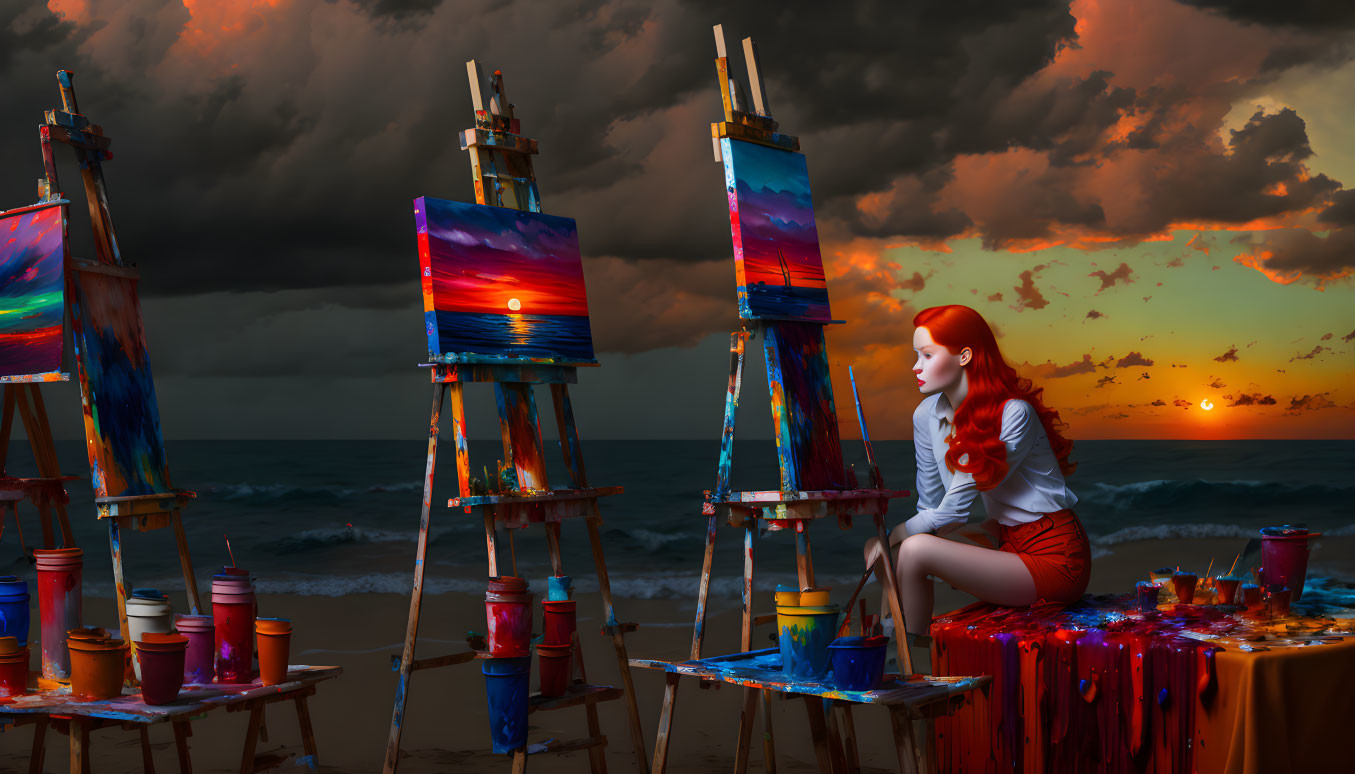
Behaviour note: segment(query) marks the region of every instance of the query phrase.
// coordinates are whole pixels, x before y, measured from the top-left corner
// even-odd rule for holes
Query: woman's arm
[[[973,501],[978,494],[977,486],[971,474],[958,470],[953,477],[951,485],[939,503],[931,509],[920,509],[917,515],[905,522],[907,533],[932,532],[943,533],[957,528],[967,522]],[[1038,436],[1037,430],[1041,427],[1032,407],[1024,401],[1014,399],[1008,401],[1004,407],[1002,426],[999,437],[1005,443],[1008,468],[1003,481],[1015,471],[1032,449]]]

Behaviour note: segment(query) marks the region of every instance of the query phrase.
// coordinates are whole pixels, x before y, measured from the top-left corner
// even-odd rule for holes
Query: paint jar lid
[[[512,576],[491,576],[488,581],[488,588],[493,591],[504,592],[516,592],[525,591],[528,587],[528,582],[523,578]]]
[[[100,627],[82,627],[66,631],[68,641],[73,640],[85,640],[106,638],[108,633],[106,630]]]
[[[214,621],[212,616],[178,614],[174,618],[175,627],[181,631],[208,631],[214,629]]]
[[[1198,576],[1195,573],[1187,570],[1179,570],[1174,572],[1173,573],[1173,578],[1181,577],[1185,577],[1194,578]]]
[[[257,633],[264,634],[272,634],[276,635],[287,634],[292,631],[292,626],[289,619],[275,618],[257,618],[255,624],[255,629]]]
[[[0,637],[0,656],[12,655],[20,653],[26,646],[20,644],[17,638],[12,636]]]
[[[547,609],[558,612],[564,612],[575,611],[577,608],[577,600],[568,600],[570,599],[561,600],[543,599],[542,604]]]
[[[233,566],[223,566],[220,575],[235,576],[248,576],[250,572],[246,569]]]
[[[167,650],[176,650],[187,646],[189,641],[187,637],[181,634],[173,633],[161,633],[147,632],[142,634],[138,643],[138,647],[153,646],[146,649]]]
[[[120,638],[104,638],[80,639],[68,639],[68,647],[75,650],[88,651],[126,650],[127,644]]]
[[[787,584],[778,584],[775,589],[776,593],[799,592],[802,590],[798,586]]]
[[[0,598],[7,598],[24,597],[28,595],[28,588],[26,580],[16,578],[15,576],[0,576]]]
[[[160,593],[156,588],[137,588],[132,590],[132,597],[140,599],[151,599],[158,600],[167,597]]]
[[[1260,529],[1260,533],[1264,536],[1279,536],[1286,537],[1307,535],[1309,531],[1306,527],[1290,525],[1280,525]]]

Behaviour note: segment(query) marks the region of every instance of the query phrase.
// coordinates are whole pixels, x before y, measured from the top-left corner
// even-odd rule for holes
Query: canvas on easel
[[[12,519],[22,553],[30,555],[18,516],[18,503],[27,498],[39,511],[44,548],[58,547],[51,516],[55,510],[62,546],[74,545],[65,505],[68,496],[63,483],[73,477],[61,475],[41,390],[42,384],[69,380],[69,375],[61,370],[64,344],[66,243],[66,199],[50,198],[33,205],[0,212],[0,382],[3,386],[3,413],[0,417],[0,525],[0,536],[4,531],[4,514]],[[7,473],[8,452],[16,413],[23,424],[39,476],[16,479]]]

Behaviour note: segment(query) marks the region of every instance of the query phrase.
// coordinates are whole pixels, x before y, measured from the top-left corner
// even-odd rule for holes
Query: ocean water
[[[465,352],[533,357],[562,357],[581,360],[594,359],[589,316],[582,315],[503,314],[438,311],[436,315],[440,348],[444,353]]]
[[[252,570],[263,592],[334,596],[367,592],[409,593],[420,509],[425,443],[417,441],[180,441],[167,444],[174,485],[199,492],[182,514],[201,588],[215,568],[231,561],[226,539],[239,565]],[[1355,534],[1355,441],[1083,441],[1074,448],[1079,467],[1068,482],[1082,500],[1076,508],[1101,556],[1128,541],[1208,537],[1249,538],[1267,524],[1303,523],[1330,536]],[[700,512],[703,491],[714,484],[719,441],[594,441],[583,444],[590,484],[625,486],[626,493],[602,500],[603,538],[614,592],[624,598],[695,598],[707,524]],[[444,507],[456,489],[454,460],[445,442],[435,487],[426,589],[432,593],[482,593],[486,574],[482,523],[477,516]],[[106,527],[96,519],[88,477],[71,483],[68,509],[78,544],[86,550],[86,594],[112,593]],[[182,589],[171,529],[123,536],[124,562],[130,585]],[[833,522],[816,524],[811,532],[816,567],[823,583],[851,584],[863,542],[872,532],[869,520],[861,520],[848,532]],[[735,489],[770,489],[776,486],[776,455],[772,441],[743,441],[736,444],[733,482]],[[758,539],[759,588],[793,579],[794,549],[790,533],[777,531]],[[728,599],[738,597],[742,532],[725,527],[717,539],[714,593]],[[565,521],[562,539],[565,567],[581,590],[596,589],[587,534],[580,521]],[[519,572],[542,589],[549,573],[543,529],[529,528],[514,535]],[[913,446],[907,441],[875,444],[887,486],[913,490]],[[0,541],[0,569],[33,578],[31,566],[19,555],[17,533],[9,522]],[[57,450],[65,472],[88,476],[82,442],[60,442]],[[472,464],[493,466],[501,452],[497,441],[473,441]],[[33,472],[27,444],[15,442],[9,454],[10,475]],[[40,535],[36,511],[27,505],[20,511],[26,539],[32,544]],[[567,480],[552,441],[547,443],[551,482],[561,486]],[[866,481],[863,447],[848,441],[845,458]],[[913,514],[914,498],[900,498],[891,510],[890,526]],[[501,529],[501,565],[508,561],[507,539]]]

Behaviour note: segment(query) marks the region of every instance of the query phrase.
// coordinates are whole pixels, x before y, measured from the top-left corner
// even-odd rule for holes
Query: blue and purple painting
[[[510,209],[422,197],[415,200],[415,208],[430,359],[442,363],[473,359],[534,360],[548,359],[566,362],[592,362],[594,356],[576,224],[572,219]]]
[[[829,302],[804,155],[728,138],[721,140],[734,248],[741,318],[748,319],[776,319],[826,322],[831,320]]]
[[[0,215],[0,379],[7,381],[33,381],[65,378],[59,373],[62,361],[64,302],[64,201],[23,208]]]

